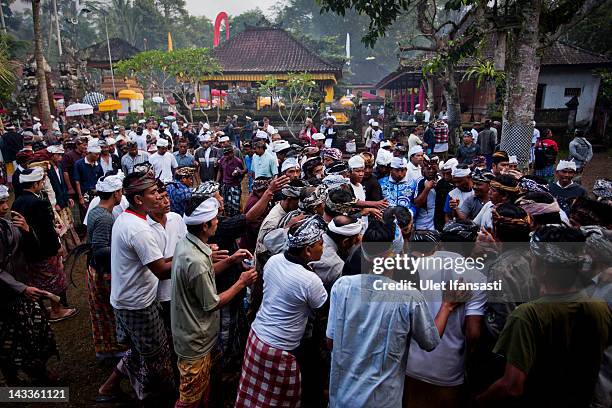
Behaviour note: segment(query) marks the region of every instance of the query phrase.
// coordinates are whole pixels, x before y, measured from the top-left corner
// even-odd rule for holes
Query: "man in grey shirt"
[[[484,129],[478,133],[477,143],[480,147],[480,153],[485,156],[487,163],[487,168],[490,169],[492,162],[492,155],[495,151],[496,141],[496,137],[495,133],[491,129],[491,123],[488,119],[484,125]]]
[[[127,144],[128,149],[128,153],[123,156],[121,160],[121,166],[122,170],[125,175],[131,174],[134,170],[134,167],[139,164],[149,161],[149,154],[143,151],[139,151],[136,142],[128,141]]]

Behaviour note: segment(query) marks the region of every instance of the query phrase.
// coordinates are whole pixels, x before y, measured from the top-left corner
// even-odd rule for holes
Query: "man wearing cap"
[[[31,119],[33,119],[32,131],[37,135],[42,137],[43,135],[43,133],[41,131],[41,129],[42,125],[40,119],[37,117],[35,116]]]
[[[93,139],[87,143],[87,154],[84,158],[80,159],[74,164],[73,177],[75,184],[76,195],[78,200],[81,217],[81,219],[84,219],[87,208],[85,200],[85,194],[89,193],[94,190],[98,179],[104,175],[102,168],[99,163],[98,160],[101,149],[97,140]]]
[[[367,195],[364,184],[362,184],[365,172],[365,166],[366,166],[364,158],[360,155],[352,156],[348,163],[349,171],[350,186],[356,199],[357,199],[356,206],[358,207],[371,209],[375,208],[381,211],[387,207],[387,202],[381,199],[373,201],[367,199]],[[367,226],[367,215],[363,217],[364,224],[364,230]]]
[[[334,116],[328,116],[324,119],[323,128],[321,131],[325,136],[325,147],[333,147],[338,148],[339,146],[337,142],[337,134],[334,128],[335,118]]]
[[[198,140],[201,146],[194,152],[194,158],[197,164],[199,177],[202,182],[207,181],[212,181],[216,180],[218,159],[217,148],[213,146],[210,133],[205,133],[198,136]]]
[[[64,153],[64,148],[60,145],[53,145],[46,148],[50,156],[49,161],[50,167],[47,173],[50,182],[55,194],[56,204],[56,211],[60,212],[62,209],[74,206],[74,201],[69,197],[67,185],[63,177],[63,171],[61,163]]]
[[[380,148],[377,153],[375,164],[376,164],[375,169],[376,167],[375,175],[377,178],[379,180],[389,175],[390,169],[390,165],[393,158],[393,154],[384,148]],[[384,141],[380,145],[383,145],[390,142]]]
[[[192,188],[194,184],[194,180],[195,168],[188,166],[178,167],[175,173],[175,182],[167,184],[167,193],[170,200],[171,211],[180,215],[183,215],[189,200],[192,194]]]
[[[264,131],[260,131],[256,134],[255,153],[253,156],[253,170],[255,178],[264,177],[271,177],[278,174],[278,166],[276,158],[269,150],[266,145],[267,135]],[[265,139],[262,137],[266,135]]]
[[[273,150],[273,151],[276,155],[279,167],[279,168],[282,167],[283,162],[288,153],[291,151],[291,147],[288,141],[284,140],[280,140],[280,141],[273,142],[272,146]]]
[[[169,144],[167,140],[159,137],[156,143],[157,148],[157,152],[151,155],[149,159],[155,173],[155,177],[160,179],[163,182],[167,182],[172,181],[174,171],[178,166],[175,156],[168,152],[168,146]]]
[[[414,202],[417,212],[414,218],[414,228],[418,230],[435,230],[434,219],[436,196],[435,188],[437,181],[437,168],[433,162],[427,159],[424,159],[421,170],[422,172],[422,177],[416,181],[416,188]]]
[[[373,120],[371,124],[372,128],[371,137],[371,142],[369,151],[376,157],[378,156],[378,152],[381,147],[381,143],[383,142],[384,136],[383,131],[379,127],[379,123]]]
[[[241,159],[241,153],[240,149],[232,145],[229,137],[224,134],[225,133],[221,131],[217,133],[218,138],[217,149],[217,157],[219,161],[224,155],[224,148],[232,147],[234,152],[234,156]]]
[[[323,252],[323,236],[326,226],[320,216],[311,216],[289,227],[287,238],[289,248],[283,253],[272,256],[264,266],[263,275],[264,284],[262,304],[251,327],[246,348],[242,372],[235,407],[240,408],[255,406],[299,406],[301,397],[300,371],[296,357],[291,352],[299,346],[304,334],[309,314],[323,306],[328,296],[321,279],[313,272],[307,263],[320,260]],[[281,365],[285,370],[278,370]]]
[[[280,175],[284,175],[288,177],[290,181],[299,179],[301,174],[301,168],[296,158],[295,157],[291,157],[284,160],[280,168]]]
[[[102,168],[103,174],[106,174],[107,172],[120,169],[121,165],[119,157],[110,153],[110,147],[106,138],[101,138],[98,142],[101,150],[99,158],[99,163]]]
[[[370,151],[371,147],[371,142],[373,131],[372,123],[375,121],[372,117],[368,121],[368,125],[364,133],[363,139],[365,143],[366,150]]]
[[[209,238],[215,234],[218,222],[217,218],[219,203],[215,198],[194,197],[183,219],[188,228],[187,236],[178,242],[174,255],[175,261],[172,268],[172,298],[171,317],[174,348],[178,356],[178,367],[180,374],[179,397],[176,406],[207,405],[209,389],[211,382],[212,352],[217,342],[220,323],[219,309],[228,303],[256,280],[257,274],[254,269],[243,272],[238,280],[227,290],[218,295],[215,280],[215,273],[219,272],[213,267],[212,250],[208,244]]]
[[[50,318],[52,322],[66,319],[75,315],[78,310],[68,308],[66,294],[67,285],[61,252],[61,246],[59,237],[55,229],[53,211],[48,200],[41,198],[40,194],[44,187],[45,171],[39,167],[24,170],[19,177],[23,192],[13,203],[12,210],[22,215],[38,239],[38,247],[33,249],[27,259],[27,267],[28,283],[32,286],[53,293],[61,298],[61,302],[51,301],[51,311]]]
[[[223,150],[223,156],[219,161],[219,170],[217,176],[217,182],[221,183],[222,187],[222,194],[225,204],[225,214],[230,217],[240,213],[241,189],[241,183],[243,178],[247,171],[242,160],[234,155],[234,147],[228,144]]]
[[[416,186],[415,181],[407,179],[407,172],[408,164],[405,158],[394,157],[391,161],[391,168],[390,175],[381,179],[380,183],[383,194],[383,196],[391,207],[396,206],[401,206],[407,208],[414,214],[415,210],[412,202]]]
[[[121,166],[122,170],[125,175],[131,174],[134,170],[135,166],[149,161],[149,154],[144,151],[140,151],[136,142],[132,141],[128,141],[127,144],[128,152],[121,159]]]
[[[312,135],[312,139],[315,144],[315,147],[317,147],[321,153],[325,147],[325,135],[321,133],[316,133]]]
[[[467,165],[457,165],[452,170],[452,181],[455,188],[448,193],[444,207],[444,212],[446,215],[446,223],[457,217],[457,212],[459,208],[465,201],[468,197],[472,197],[474,194],[472,186],[471,171]]]
[[[129,344],[130,348],[124,355],[104,384],[98,389],[100,399],[108,398],[121,393],[121,382],[123,378],[128,378],[139,401],[149,400],[164,393],[174,391],[175,387],[170,352],[170,345],[162,318],[162,311],[157,296],[157,290],[160,279],[170,279],[172,260],[166,260],[156,241],[154,233],[146,218],[147,213],[155,210],[160,200],[157,181],[148,174],[135,172],[125,177],[123,183],[124,193],[131,206],[118,217],[112,229],[111,248],[111,287],[110,302],[115,312],[118,340]]]
[[[419,145],[414,145],[416,146],[411,147],[408,153],[409,160],[408,165],[406,178],[410,181],[414,181],[415,182],[422,177],[421,168],[424,158],[423,148]]]
[[[548,187],[550,194],[556,198],[562,210],[569,214],[572,201],[578,197],[583,197],[587,195],[586,190],[581,186],[573,182],[577,170],[577,166],[575,162],[571,161],[560,160],[556,168],[555,175],[556,181],[550,183]]]

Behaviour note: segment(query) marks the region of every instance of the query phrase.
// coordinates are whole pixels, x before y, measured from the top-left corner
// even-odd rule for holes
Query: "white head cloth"
[[[218,213],[219,203],[217,199],[212,197],[205,200],[194,210],[190,216],[186,214],[183,215],[183,220],[186,225],[198,225],[203,224],[211,220],[216,217]]]
[[[408,166],[407,160],[405,158],[401,157],[393,157],[391,161],[391,168],[398,169],[407,168]]]
[[[229,137],[227,136],[222,136],[217,140],[220,142],[225,142],[229,141]]]
[[[290,148],[290,145],[288,141],[284,140],[280,140],[273,143],[273,150],[275,153]]]
[[[518,164],[518,160],[516,155],[510,155],[509,158],[509,163],[512,164]]]
[[[100,148],[98,140],[93,139],[88,141],[87,150],[88,153],[101,153],[101,148]]]
[[[457,159],[453,158],[451,159],[450,159],[445,162],[441,163],[440,168],[442,170],[451,170],[459,164]]]
[[[360,156],[359,155],[355,155],[350,158],[348,162],[348,165],[351,170],[359,168],[365,168],[365,163],[364,159]]]
[[[376,160],[376,165],[381,165],[386,166],[390,164],[393,158],[393,154],[390,152],[383,149],[379,149]]]
[[[156,146],[159,147],[168,147],[168,143],[169,144],[167,140],[162,138],[158,138],[156,142]]]
[[[52,145],[47,147],[47,151],[52,154],[64,154],[65,152],[63,146],[59,145]]]
[[[268,139],[269,137],[268,133],[266,133],[266,132],[261,130],[256,132],[255,138],[264,139]]]
[[[96,191],[101,192],[114,192],[122,189],[123,185],[124,174],[120,170],[116,175],[112,175],[100,178],[96,184]]]
[[[423,149],[420,145],[416,145],[412,147],[411,147],[408,152],[408,156],[410,157],[415,154],[419,153],[423,153]]]
[[[471,172],[469,168],[462,168],[454,167],[452,170],[452,176],[455,177],[467,177],[471,175]]]
[[[321,133],[316,133],[312,135],[312,139],[315,140],[323,140],[325,139],[325,135]]]
[[[571,170],[576,171],[577,167],[575,162],[571,161],[560,160],[556,168],[556,171],[567,170]]]
[[[281,173],[285,172],[287,170],[294,168],[300,169],[299,163],[298,163],[296,158],[292,157],[290,157],[283,161],[281,168]]]
[[[349,237],[357,235],[361,233],[363,227],[363,223],[361,219],[359,219],[355,222],[340,227],[336,225],[333,219],[328,224],[329,231],[336,233],[340,235]]]
[[[0,200],[5,200],[9,198],[9,191],[7,187],[3,185],[0,185]]]
[[[20,183],[29,182],[34,182],[39,181],[43,179],[45,173],[43,169],[44,168],[38,167],[33,168],[30,173],[29,169],[19,175],[19,181]]]

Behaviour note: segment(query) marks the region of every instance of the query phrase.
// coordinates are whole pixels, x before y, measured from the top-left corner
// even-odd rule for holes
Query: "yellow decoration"
[[[118,96],[119,99],[137,99],[137,93],[134,91],[130,89],[124,89],[119,91]]]
[[[339,101],[340,105],[344,108],[353,108],[354,106],[354,104],[351,99],[345,96],[343,96]]]
[[[144,95],[142,93],[137,92],[136,91],[135,96],[134,98],[131,99],[140,100],[144,100]]]
[[[173,51],[173,44],[172,37],[170,32],[168,32],[168,51],[171,52]]]
[[[333,84],[329,84],[325,85],[325,96],[324,101],[325,103],[329,103],[333,102],[334,98],[334,93]]]
[[[122,106],[120,102],[117,100],[109,99],[102,102],[98,105],[98,110],[101,112],[120,110]]]

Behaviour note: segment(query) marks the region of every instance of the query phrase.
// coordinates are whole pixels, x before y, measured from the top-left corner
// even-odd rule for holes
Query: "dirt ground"
[[[91,336],[90,320],[85,277],[83,265],[75,268],[73,277],[76,287],[70,286],[68,293],[69,303],[79,309],[79,314],[75,318],[62,322],[53,325],[61,357],[59,361],[53,360],[49,366],[62,377],[63,381],[69,388],[70,402],[63,406],[76,407],[118,407],[122,405],[96,404],[92,401],[96,395],[99,385],[105,380],[112,370],[111,366],[103,366],[96,363]],[[596,178],[605,177],[612,178],[612,152],[608,151],[596,154],[583,176],[583,185],[590,190]],[[20,408],[28,405],[39,408],[42,404],[19,404]]]

